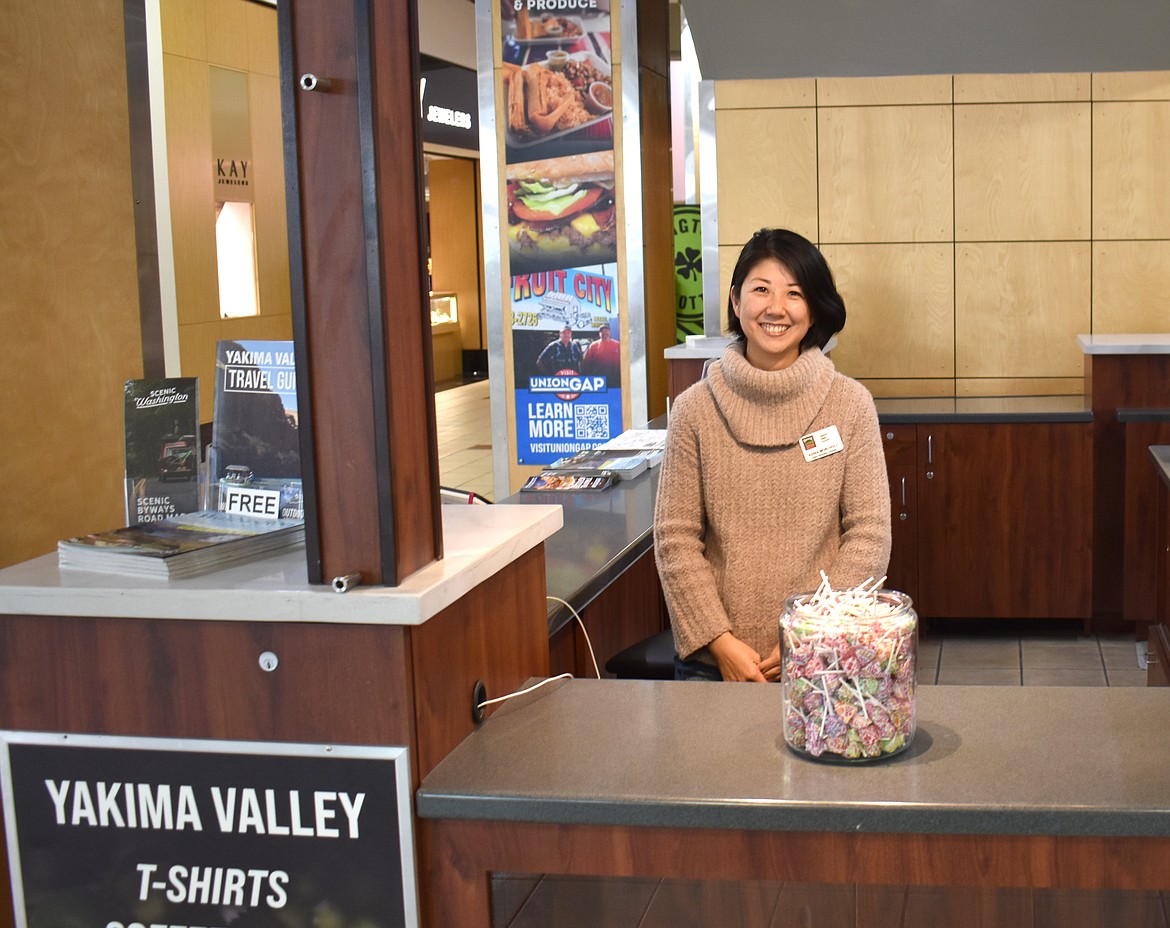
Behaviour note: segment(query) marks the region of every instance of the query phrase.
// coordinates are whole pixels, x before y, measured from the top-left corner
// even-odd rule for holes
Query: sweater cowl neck
[[[719,361],[710,367],[706,381],[716,404],[734,438],[744,445],[773,447],[793,444],[810,431],[815,418],[825,402],[835,375],[835,365],[817,348],[810,348],[801,353],[793,364],[781,371],[763,371],[747,362],[743,342],[735,342],[727,347]]]

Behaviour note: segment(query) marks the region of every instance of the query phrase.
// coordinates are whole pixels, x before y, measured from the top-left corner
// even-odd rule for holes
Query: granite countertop
[[[359,586],[339,595],[328,586],[308,585],[305,550],[295,549],[184,580],[154,580],[59,568],[54,553],[0,570],[0,614],[101,616],[173,619],[275,621],[301,620],[334,623],[416,625],[428,620],[474,587],[556,532],[562,525],[561,507],[545,505],[537,507],[442,506],[444,558],[418,570],[397,587]]]
[[[654,468],[630,480],[620,480],[604,492],[517,493],[500,501],[501,504],[524,506],[557,503],[563,510],[564,529],[545,541],[546,585],[548,595],[570,603],[578,612],[582,609],[653,546],[653,517],[659,470]],[[549,600],[549,635],[553,635],[573,619],[569,610],[556,600]]]
[[[1170,487],[1170,445],[1158,445],[1149,447],[1149,451],[1157,469],[1165,483]]]
[[[1170,354],[1170,333],[1136,333],[1134,334],[1112,334],[1090,335],[1082,334],[1077,336],[1078,344],[1084,353],[1090,355],[1100,354],[1105,355],[1138,354]]]
[[[798,757],[784,746],[781,730],[781,692],[778,686],[653,681],[559,680],[503,706],[424,778],[415,798],[420,817],[556,823],[807,831],[979,834],[1170,836],[1170,741],[1151,736],[1150,720],[1166,714],[1170,692],[1154,688],[1002,687],[925,686],[917,690],[918,733],[910,749],[894,758],[862,765],[832,765]]]

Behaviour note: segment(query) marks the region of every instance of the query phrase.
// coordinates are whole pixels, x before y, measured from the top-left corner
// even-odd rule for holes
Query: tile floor
[[[493,880],[493,923],[500,928],[541,926],[637,928],[702,926],[780,928],[857,928],[937,926],[1010,926],[1014,928],[1170,928],[1170,893],[1001,890],[972,890],[926,887],[823,886],[787,883],[732,884],[667,880],[620,880],[530,875],[497,875]],[[1130,635],[1085,635],[1077,623],[929,622],[919,640],[919,685],[1024,685],[1141,686],[1145,684],[1145,646]],[[445,486],[469,490],[494,500],[488,381],[443,390],[436,394],[441,483]]]
[[[488,380],[483,380],[464,385],[440,390],[436,395],[436,415],[439,459],[441,486],[475,492],[494,502],[496,496],[493,480],[491,417]]]

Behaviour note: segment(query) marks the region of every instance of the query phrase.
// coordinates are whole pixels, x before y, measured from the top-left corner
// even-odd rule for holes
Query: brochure
[[[200,509],[198,391],[196,377],[129,380],[124,383],[125,519],[127,525],[149,522]]]

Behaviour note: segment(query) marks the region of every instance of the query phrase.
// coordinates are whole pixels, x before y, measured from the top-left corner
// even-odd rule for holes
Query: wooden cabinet
[[[1020,618],[1087,618],[1091,615],[1092,569],[1091,430],[1086,423],[935,423],[883,428],[891,486],[894,532],[889,584],[909,592],[923,617]],[[911,431],[915,441],[913,456],[907,448]]]
[[[613,676],[605,672],[605,664],[617,652],[670,626],[657,569],[652,546],[579,612],[588,632],[589,642],[575,620],[571,620],[550,638],[550,675],[568,672],[579,678],[591,678],[597,675],[589,652],[591,648],[602,676]]]
[[[1158,624],[1150,628],[1148,640],[1147,686],[1170,686],[1170,630],[1166,625]]]
[[[890,484],[892,512],[891,517],[892,544],[886,586],[902,591],[916,599],[919,585],[917,494],[917,430],[913,424],[881,428]]]

